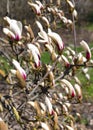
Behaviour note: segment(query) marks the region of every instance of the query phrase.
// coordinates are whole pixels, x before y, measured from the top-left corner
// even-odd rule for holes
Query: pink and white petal
[[[24,80],[26,80],[26,76],[27,78],[25,70],[21,67],[19,62],[14,59],[13,59],[12,63],[13,63],[15,67],[20,73]]]
[[[10,29],[15,35],[16,36],[20,37],[19,38],[20,40],[21,36],[21,32],[17,24],[17,23],[18,22],[13,20],[10,25]],[[16,37],[15,36],[15,38],[16,38]]]
[[[40,66],[40,58],[34,51],[32,54],[34,58],[35,64],[35,66],[36,68]]]

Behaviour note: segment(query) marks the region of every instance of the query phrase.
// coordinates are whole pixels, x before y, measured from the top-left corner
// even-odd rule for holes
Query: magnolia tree
[[[76,52],[76,38],[75,23],[77,19],[77,12],[75,9],[75,5],[74,1],[66,0],[65,1],[71,14],[71,19],[67,18],[61,6],[62,2],[59,0],[54,4],[52,0],[48,4],[47,1],[42,1],[42,4],[39,0],[34,2],[30,1],[28,3],[34,12],[36,19],[35,26],[34,30],[31,27],[31,25],[25,25],[23,30],[23,23],[7,16],[3,18],[7,25],[2,29],[5,35],[5,39],[1,38],[2,42],[2,49],[7,47],[9,51],[5,52],[2,50],[0,50],[2,58],[5,58],[9,67],[6,71],[0,70],[0,74],[5,82],[5,86],[3,88],[1,92],[0,99],[0,104],[1,115],[2,119],[0,121],[2,130],[14,129],[34,130],[75,130],[77,129],[75,122],[75,118],[71,112],[71,105],[75,103],[80,103],[82,99],[81,83],[77,76],[77,69],[80,73],[82,70],[88,80],[89,76],[87,73],[88,67],[92,67],[93,63],[91,59],[91,51],[87,43],[83,39],[80,43],[80,46],[85,50],[82,52]],[[52,28],[56,23],[56,26],[58,22],[62,23],[66,28],[70,28],[74,33],[74,48],[65,45],[64,41],[63,41],[61,36]],[[46,64],[42,58],[42,54],[47,60],[47,56],[51,58]],[[37,34],[33,34],[35,29],[38,30]],[[79,113],[75,114],[79,117]]]

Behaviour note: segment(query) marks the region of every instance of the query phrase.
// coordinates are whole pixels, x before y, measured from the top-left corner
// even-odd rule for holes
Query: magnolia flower
[[[40,65],[40,56],[41,58],[40,53],[37,47],[33,44],[29,43],[28,45],[27,43],[27,46],[30,51],[31,52],[35,62],[35,67],[39,67]]]
[[[5,125],[5,123],[0,116],[0,130],[8,130],[8,127],[6,123]]]
[[[5,18],[4,16],[4,20],[6,20],[9,25],[9,27],[7,28],[3,28],[3,32],[11,38],[17,40],[17,41],[21,39],[22,35],[21,37],[22,33],[22,23],[19,21],[13,20],[15,19],[10,19],[10,18],[6,16]]]
[[[13,63],[15,67],[21,75],[24,80],[26,80],[27,75],[26,74],[26,73],[22,67],[21,67],[19,62],[14,59],[13,59],[12,63]]]
[[[84,49],[86,52],[86,58],[88,61],[91,57],[91,51],[87,43],[83,40],[80,42],[80,44]]]
[[[52,30],[48,29],[48,34],[50,38],[51,36],[51,38],[57,46],[60,52],[61,51],[62,51],[64,47],[64,44],[60,36],[58,36],[60,35],[56,33],[51,31]]]
[[[40,1],[36,1],[36,5],[35,3],[28,2],[28,3],[33,9],[36,14],[39,15],[41,14],[41,10],[43,7],[43,6]]]
[[[66,85],[69,91],[68,95],[69,94],[72,96],[70,97],[74,97],[76,94],[75,90],[71,83],[67,80],[66,79],[62,79],[61,82],[62,83]]]
[[[49,98],[46,96],[45,98],[45,102],[47,107],[50,114],[53,114],[54,112],[52,106],[52,105]]]

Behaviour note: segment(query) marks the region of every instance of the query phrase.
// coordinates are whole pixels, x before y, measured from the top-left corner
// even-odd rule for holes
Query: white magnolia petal
[[[82,71],[85,75],[88,71],[88,68],[82,68]]]
[[[48,19],[44,16],[43,15],[42,19],[46,24],[48,28],[50,25]]]
[[[54,113],[53,112],[52,104],[51,104],[50,100],[46,95],[45,100],[46,106],[47,106],[50,114]]]
[[[3,121],[1,117],[0,118],[0,122]]]
[[[77,15],[78,15],[76,10],[74,9],[72,13],[72,14],[77,20]]]
[[[38,67],[40,66],[40,59],[38,55],[33,51],[32,50],[32,54],[35,62],[35,66]]]
[[[43,110],[46,111],[46,107],[44,103],[40,102],[39,103],[40,105]]]
[[[35,102],[31,101],[26,102],[31,105],[31,106],[35,108]]]
[[[68,21],[66,17],[62,16],[60,17],[63,22],[63,23],[67,24]]]
[[[41,38],[46,42],[44,43],[48,43],[49,39],[47,33],[45,31],[41,30],[38,34],[40,38]]]
[[[44,8],[42,3],[41,2],[36,0],[36,2],[40,8],[41,9],[43,9]]]
[[[68,109],[71,107],[71,103],[67,102],[63,103],[66,105]]]
[[[75,129],[70,126],[66,125],[64,126],[69,130],[73,130]]]
[[[33,9],[36,13],[38,15],[42,14],[41,13],[41,11],[39,5],[29,2],[28,3]]]
[[[74,8],[75,7],[73,3],[69,0],[67,0],[67,2],[71,8]]]
[[[16,73],[17,71],[13,69],[10,70],[12,74],[16,75]]]
[[[43,31],[43,27],[41,23],[38,21],[36,21],[36,23],[38,27],[40,30],[41,31]]]
[[[40,58],[41,56],[39,51],[37,47],[33,44],[29,43],[28,45],[27,43],[27,46],[31,52],[33,56],[35,63],[36,67],[39,67],[40,65]]]
[[[89,81],[90,79],[90,75],[89,74],[85,74],[86,79]]]
[[[74,76],[75,82],[81,86],[81,81],[77,78],[79,77]]]
[[[7,28],[3,28],[3,32],[8,36],[11,38],[15,39],[15,34],[12,32]]]
[[[20,33],[21,35],[22,33],[22,23],[19,21],[17,21],[17,26],[19,27]]]
[[[41,122],[41,127],[45,130],[50,130],[49,126],[45,123],[43,122]]]
[[[81,88],[78,84],[75,84],[74,87],[76,91],[77,95],[77,96],[81,101],[82,97],[82,93]]]
[[[72,56],[76,55],[75,54],[75,51],[73,50],[69,47],[67,47],[67,51],[68,49]]]
[[[16,38],[18,36],[20,40],[21,38],[22,28],[21,31],[17,24],[17,21],[12,20],[14,21],[12,21],[11,19],[10,29],[15,35]]]
[[[8,22],[9,25],[11,23],[11,19],[10,18],[6,16],[5,18],[4,16],[4,20]]]
[[[52,45],[48,44],[45,44],[45,46],[52,55],[53,49]]]
[[[45,40],[39,39],[38,41],[39,43],[43,43],[44,44],[48,42]]]
[[[66,105],[64,104],[62,105],[63,109],[63,112],[66,114],[68,114],[68,109]]]

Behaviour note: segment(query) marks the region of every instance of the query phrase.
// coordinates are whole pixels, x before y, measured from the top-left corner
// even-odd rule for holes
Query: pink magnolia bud
[[[12,62],[13,63],[15,67],[20,73],[23,79],[26,80],[26,76],[27,78],[26,73],[24,70],[20,65],[19,62],[17,62],[14,58]]]

